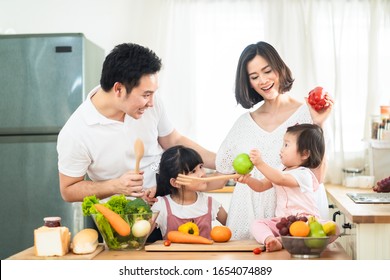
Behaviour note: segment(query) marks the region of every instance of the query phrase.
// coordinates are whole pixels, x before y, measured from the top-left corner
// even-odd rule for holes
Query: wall
[[[155,31],[156,24],[153,20],[153,13],[158,12],[158,1],[149,1],[152,8],[145,8],[145,1],[129,0],[69,0],[65,1],[61,0],[0,0],[0,34],[18,34],[41,33],[83,33],[89,39],[103,48],[108,52],[117,44],[131,41],[146,45],[158,53],[160,48],[148,39],[145,39],[143,35]],[[137,18],[145,16],[150,17],[149,25],[143,25],[141,30],[137,24]]]

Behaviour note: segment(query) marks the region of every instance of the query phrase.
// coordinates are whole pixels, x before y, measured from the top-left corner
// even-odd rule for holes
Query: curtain
[[[165,0],[133,1],[142,7],[142,14],[138,8],[136,18],[138,26],[147,26],[135,37],[155,49],[163,59],[164,67],[161,73],[159,94],[163,95],[169,114],[178,130],[207,148],[216,151],[236,118],[245,111],[237,105],[234,96],[234,83],[236,66],[240,54],[246,45],[262,40],[271,43],[278,51],[292,71],[295,81],[293,88],[289,94],[302,101],[311,89],[320,84],[335,98],[334,112],[328,122],[333,143],[328,149],[329,161],[328,182],[340,183],[343,167],[367,167],[367,141],[370,137],[370,119],[372,115],[379,115],[379,105],[390,105],[390,92],[387,88],[388,71],[387,66],[390,62],[390,1],[384,0],[278,0],[247,0],[243,1],[227,0]]]

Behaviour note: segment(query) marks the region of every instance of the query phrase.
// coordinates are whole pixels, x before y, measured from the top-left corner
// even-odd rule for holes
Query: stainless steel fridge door
[[[61,216],[63,225],[68,227],[73,233],[83,227],[85,219],[80,212],[81,208],[75,208],[72,204],[62,200],[59,189],[56,147],[56,134],[46,136],[0,136],[0,186],[1,190],[0,201],[1,208],[0,222],[1,226],[0,235],[0,258],[3,259],[34,245],[34,229],[43,225],[43,218],[47,216]]]
[[[84,55],[83,50],[84,38],[82,34],[54,35],[36,35],[32,36],[14,35],[0,35],[0,94],[1,98],[0,107],[2,114],[0,121],[0,134],[41,133],[49,133],[58,132],[72,113],[80,104],[83,100],[83,77]]]

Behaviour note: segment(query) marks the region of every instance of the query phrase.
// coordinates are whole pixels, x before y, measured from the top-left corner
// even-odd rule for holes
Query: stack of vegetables
[[[169,231],[167,235],[167,240],[174,243],[179,243],[200,244],[213,244],[213,241],[199,235],[199,229],[197,225],[193,222],[187,222],[179,226],[177,231]],[[166,247],[170,245],[170,243],[165,243]]]
[[[93,195],[84,198],[82,205],[82,209],[84,216],[92,216],[109,249],[139,249],[143,247],[150,232],[152,227],[151,222],[153,215],[153,213],[148,204],[143,199],[139,198],[129,200],[123,195],[112,196],[106,203],[100,203],[100,200]]]

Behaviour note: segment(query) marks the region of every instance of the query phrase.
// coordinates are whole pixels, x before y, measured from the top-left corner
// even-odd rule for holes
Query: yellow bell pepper
[[[199,229],[197,225],[193,222],[188,222],[183,224],[178,227],[178,231],[189,234],[196,235],[198,236],[199,234]]]

